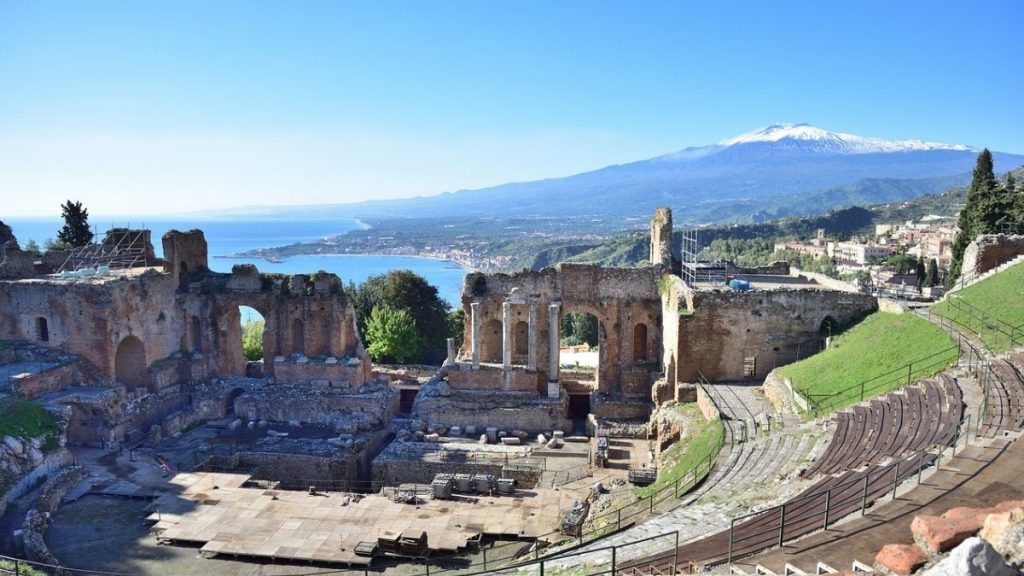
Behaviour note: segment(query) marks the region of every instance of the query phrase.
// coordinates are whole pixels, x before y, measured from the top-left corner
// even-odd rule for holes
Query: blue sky
[[[201,1],[65,2],[0,0],[0,215],[55,214],[64,198],[81,199],[96,214],[146,214],[254,204],[330,203],[426,194],[569,174],[718,141],[775,122],[807,122],[831,130],[892,139],[922,139],[1024,153],[1023,1],[769,2],[495,2],[338,2]]]

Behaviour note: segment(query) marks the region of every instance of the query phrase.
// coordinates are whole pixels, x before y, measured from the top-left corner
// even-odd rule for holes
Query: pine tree
[[[939,284],[939,273],[937,261],[933,257],[929,262],[927,271],[925,277],[925,286],[933,287]]]
[[[73,247],[80,247],[89,244],[92,240],[93,236],[88,223],[88,213],[87,209],[83,207],[81,202],[73,202],[69,200],[61,206],[62,214],[65,224],[58,233],[58,240]]]

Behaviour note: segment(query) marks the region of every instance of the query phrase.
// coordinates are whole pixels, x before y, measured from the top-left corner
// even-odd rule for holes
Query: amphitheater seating
[[[991,362],[989,377],[985,380],[986,396],[980,424],[978,428],[978,436],[993,437],[1006,431],[1021,429],[1024,425],[1024,373],[1024,353],[1018,352],[1009,356],[1006,360],[996,359]]]
[[[827,500],[829,518],[836,520],[859,510],[863,503],[867,505],[891,493],[894,481],[903,482],[915,476],[919,468],[933,465],[936,455],[926,453],[908,456],[884,465],[876,464],[860,470],[851,470],[841,475],[823,478],[798,496],[788,501],[785,506],[785,521],[781,536],[783,540],[790,540],[821,529],[824,524]],[[779,542],[782,514],[779,508],[774,508],[737,522],[733,527],[731,549],[729,529],[700,540],[682,545],[676,550],[671,550],[622,565],[623,573],[646,574],[669,573],[674,562],[679,566],[697,566],[725,561],[730,553],[735,558],[751,554],[776,546]]]
[[[960,390],[953,378],[943,375],[934,380],[925,380],[915,385],[905,387],[901,392],[884,395],[867,404],[842,411],[836,415],[836,426],[830,443],[818,460],[800,475],[805,478],[834,474],[869,464],[875,464],[890,458],[897,458],[938,445],[947,445],[954,437],[963,412],[963,404]]]

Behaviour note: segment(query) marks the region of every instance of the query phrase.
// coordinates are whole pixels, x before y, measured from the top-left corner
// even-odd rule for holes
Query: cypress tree
[[[965,206],[960,213],[958,221],[959,232],[952,246],[952,257],[947,281],[953,282],[960,274],[964,252],[968,244],[978,235],[988,232],[985,224],[986,216],[991,214],[995,200],[993,192],[997,185],[991,152],[986,148],[979,154],[974,171]]]
[[[62,214],[65,224],[57,234],[59,241],[72,247],[80,247],[89,244],[92,240],[93,236],[88,223],[88,211],[83,206],[81,202],[73,202],[69,200],[61,206]]]

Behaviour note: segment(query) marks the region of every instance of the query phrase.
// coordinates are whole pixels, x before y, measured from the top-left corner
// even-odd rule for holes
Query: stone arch
[[[503,332],[503,328],[501,320],[491,318],[484,323],[481,337],[481,360],[485,362],[496,363],[502,362]]]
[[[529,353],[529,324],[525,321],[521,320],[515,323],[513,330],[513,354],[518,357],[527,357]]]
[[[48,322],[45,317],[37,317],[35,322],[36,326],[36,332],[37,340],[41,342],[49,342],[49,331]]]
[[[301,319],[295,318],[292,323],[291,330],[292,354],[305,354],[305,336],[304,338],[305,328],[304,323]]]
[[[839,332],[840,324],[830,315],[826,315],[819,325],[819,332],[822,337],[828,337]]]
[[[632,342],[633,358],[633,362],[646,362],[648,359],[648,329],[646,324],[642,323],[634,325]]]
[[[144,346],[141,340],[135,336],[129,335],[120,342],[115,353],[115,379],[126,386],[130,390],[148,387],[148,376],[146,370],[146,355]]]
[[[230,391],[225,400],[224,409],[224,416],[227,417],[235,416],[236,413],[235,408],[235,402],[239,396],[240,396],[245,392],[245,388],[238,387]]]

